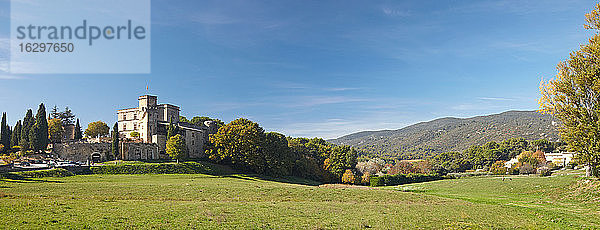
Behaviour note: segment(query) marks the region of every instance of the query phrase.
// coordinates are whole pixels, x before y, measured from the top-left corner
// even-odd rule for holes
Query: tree
[[[540,111],[552,115],[560,121],[559,131],[562,140],[566,142],[571,150],[576,151],[578,156],[588,167],[586,174],[590,176],[600,176],[600,91],[600,67],[599,63],[600,55],[600,4],[597,4],[594,10],[587,14],[585,28],[594,30],[595,34],[589,39],[588,44],[582,45],[580,50],[571,53],[568,59],[557,66],[558,72],[555,78],[540,84],[541,97],[539,101]]]
[[[169,156],[173,159],[177,160],[177,163],[179,163],[179,160],[185,159],[187,156],[187,149],[186,145],[185,140],[180,134],[178,134],[174,136],[170,138],[169,138],[166,144],[166,151]]]
[[[388,174],[394,175],[395,174],[402,174],[417,173],[417,169],[415,168],[413,163],[409,161],[404,160],[396,163],[388,172]]]
[[[327,159],[329,159],[328,164],[327,171],[328,171],[335,176],[337,181],[339,181],[346,169],[354,169],[357,163],[357,153],[352,147],[348,146],[336,146],[332,148],[332,149]]]
[[[12,133],[11,140],[11,147],[18,146],[21,136],[21,131],[22,127],[20,119],[15,125],[15,126]]]
[[[445,174],[451,172],[463,172],[468,169],[472,168],[471,162],[469,160],[467,155],[463,153],[457,152],[444,152],[446,153],[437,154],[429,159],[432,163],[434,165],[433,170],[439,173]]]
[[[500,148],[501,150],[507,158],[507,159],[504,160],[509,160],[517,156],[524,151],[528,149],[529,143],[523,138],[510,138],[512,139],[505,140],[500,143]]]
[[[31,129],[35,123],[35,121],[32,114],[32,110],[28,109],[26,114],[23,120],[23,126],[21,130],[21,139],[19,144],[23,150],[30,149],[32,148],[31,143],[29,138],[29,134]]]
[[[179,128],[175,125],[172,123],[170,123],[167,129],[167,138],[169,138],[173,136],[174,136],[179,133]]]
[[[365,185],[369,185],[370,181],[370,176],[372,175],[368,172],[367,172],[363,173],[363,174],[361,178],[361,184]]]
[[[85,131],[85,135],[89,137],[100,137],[107,136],[109,133],[110,128],[109,128],[107,124],[101,121],[97,121],[89,124],[88,123],[88,127]]]
[[[113,157],[114,155],[115,159],[119,154],[119,137],[118,122],[115,122],[112,132],[111,153]]]
[[[35,122],[29,132],[29,136],[31,147],[34,151],[41,151],[46,149],[49,142],[48,135],[48,124],[45,109],[44,103],[41,103],[36,114],[35,118]]]
[[[9,148],[10,150],[10,144],[11,138],[10,134],[9,127],[7,124],[6,112],[2,114],[2,119],[0,125],[0,144],[2,144],[6,148],[2,151],[6,152]]]
[[[217,129],[225,125],[225,123],[219,119],[207,117],[205,116],[196,116],[189,120],[188,123],[199,126],[203,126],[205,121],[215,121],[217,125]]]
[[[75,115],[72,112],[68,106],[66,106],[64,111],[59,114],[59,117],[63,124],[64,125],[72,125],[74,122]]]
[[[534,151],[552,152],[554,151],[554,147],[553,143],[549,141],[544,139],[539,139],[541,140],[536,140],[531,142],[531,150]]]
[[[179,116],[179,122],[189,123],[189,120],[184,116]]]
[[[288,142],[286,137],[282,134],[274,132],[270,132],[265,134],[265,143],[262,149],[264,151],[263,155],[265,159],[266,163],[266,174],[275,175],[281,176],[290,175],[295,158],[292,154],[291,150],[288,146]]]
[[[129,133],[130,137],[135,138],[136,138],[136,139],[140,137],[140,133],[136,131],[133,131]]]
[[[52,119],[60,119],[61,117],[61,113],[59,111],[57,106],[55,104],[51,110],[50,115],[51,120]]]
[[[356,169],[364,175],[367,174],[373,175],[378,173],[382,170],[385,163],[386,162],[381,159],[377,158],[373,158],[368,161],[357,162]]]
[[[56,119],[51,119],[49,123],[48,134],[51,142],[53,143],[57,143],[61,141],[64,134],[64,129],[62,121],[60,119],[54,118]]]
[[[518,158],[518,162],[524,164],[526,163],[532,167],[534,167],[534,168],[543,163],[545,163],[545,159],[544,158],[542,163],[541,160],[539,152],[538,154],[537,154],[531,151],[525,151],[519,155]]]
[[[212,148],[207,149],[207,154],[210,159],[219,163],[230,164],[242,168],[247,168],[258,173],[264,173],[266,161],[262,155],[262,151],[261,146],[263,146],[266,138],[263,128],[256,123],[244,118],[239,118],[222,127],[216,134],[211,134],[209,139]]]
[[[494,174],[500,175],[504,175],[507,173],[507,169],[505,166],[506,161],[497,161],[491,166],[490,171]]]
[[[349,169],[347,169],[343,174],[342,179],[341,177],[342,183],[350,184],[354,184],[356,180],[355,177],[354,173]]]
[[[522,165],[519,166],[519,173],[522,174],[534,174],[536,173],[536,169],[531,165],[528,163],[522,163],[524,164],[518,163]]]
[[[79,119],[77,119],[74,132],[74,138],[75,140],[79,140],[83,138],[83,134],[79,121]]]

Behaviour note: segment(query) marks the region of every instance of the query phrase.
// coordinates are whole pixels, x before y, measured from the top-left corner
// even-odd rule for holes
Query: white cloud
[[[23,76],[17,75],[1,74],[0,75],[0,80],[16,80],[27,79]]]

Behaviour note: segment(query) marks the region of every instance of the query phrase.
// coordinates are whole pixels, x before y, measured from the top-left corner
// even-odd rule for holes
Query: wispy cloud
[[[299,97],[295,99],[295,103],[290,103],[289,106],[294,107],[309,107],[322,105],[333,104],[349,103],[356,102],[364,102],[369,101],[369,99],[341,96],[307,96],[303,97]]]
[[[362,88],[346,87],[342,87],[340,88],[325,88],[322,90],[329,91],[348,91],[355,90],[359,90]]]
[[[411,16],[411,13],[407,10],[396,9],[391,7],[382,7],[381,10],[386,16],[395,17],[406,17]]]
[[[366,119],[358,119],[354,120],[348,119],[335,118],[331,119],[326,119],[322,121],[291,123],[279,128],[275,128],[272,130],[284,133],[288,135],[299,137],[319,137],[329,139],[340,137],[349,134],[362,131],[368,131],[390,129],[396,129],[404,127],[409,124],[408,123],[388,121],[384,120],[373,120],[372,118]]]
[[[17,80],[26,79],[26,77],[18,75],[1,74],[0,75],[0,80]]]
[[[513,98],[496,97],[480,97],[477,99],[481,100],[490,101],[515,101],[515,99]]]

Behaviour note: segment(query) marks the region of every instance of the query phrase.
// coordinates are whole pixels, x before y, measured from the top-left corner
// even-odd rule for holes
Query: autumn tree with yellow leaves
[[[558,64],[557,68],[558,72],[555,78],[546,82],[542,81],[540,86],[541,96],[539,103],[541,112],[550,114],[560,121],[560,130],[561,137],[568,145],[570,149],[578,153],[578,158],[588,165],[587,176],[600,176],[599,170],[600,158],[600,33],[600,4],[597,4],[594,10],[587,14],[585,28],[592,30],[596,33],[589,39],[588,44],[582,45],[580,50],[571,53],[567,60]]]

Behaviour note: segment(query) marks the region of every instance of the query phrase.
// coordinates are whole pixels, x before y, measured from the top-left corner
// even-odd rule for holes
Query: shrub
[[[385,186],[385,185],[384,181],[383,176],[370,176],[369,180],[370,184],[370,186],[374,187],[381,186]]]
[[[546,167],[542,167],[537,169],[537,173],[541,176],[550,176],[552,173],[550,168]]]
[[[351,169],[347,169],[344,173],[342,177],[342,183],[350,184],[354,184],[356,180],[355,177],[355,176]]]
[[[528,163],[523,163],[519,168],[519,173],[522,174],[534,174],[536,173],[536,169],[531,165]]]
[[[369,172],[366,172],[362,175],[361,180],[361,184],[365,185],[369,185],[371,183],[369,183],[371,175]]]
[[[508,174],[513,175],[518,175],[520,173],[519,170],[519,166],[518,168],[516,164],[512,164],[514,165],[512,167],[508,169]]]

